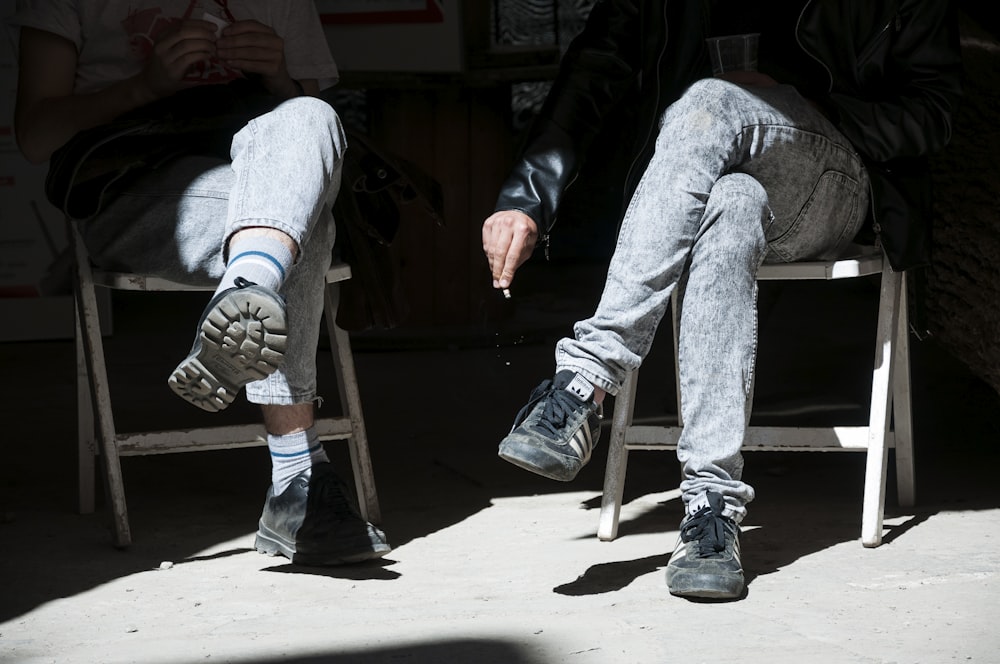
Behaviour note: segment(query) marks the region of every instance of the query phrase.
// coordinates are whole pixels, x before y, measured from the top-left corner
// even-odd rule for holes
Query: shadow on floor
[[[241,660],[241,664],[270,664],[280,662],[284,664],[393,664],[401,661],[414,662],[478,662],[482,664],[544,664],[548,661],[518,644],[494,639],[470,639],[445,640],[388,647],[376,647],[368,649],[304,656]]]

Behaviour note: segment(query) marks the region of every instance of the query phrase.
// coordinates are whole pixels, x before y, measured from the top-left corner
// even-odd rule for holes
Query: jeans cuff
[[[315,392],[307,393],[284,395],[277,395],[271,394],[264,390],[257,391],[249,389],[246,390],[246,397],[249,402],[260,405],[288,406],[316,402],[318,398]]]
[[[559,364],[557,367],[557,372],[568,369],[575,372],[588,380],[597,387],[614,396],[616,395],[619,390],[620,386],[607,376],[606,372],[601,371],[603,368],[598,365],[593,366],[584,364]]]

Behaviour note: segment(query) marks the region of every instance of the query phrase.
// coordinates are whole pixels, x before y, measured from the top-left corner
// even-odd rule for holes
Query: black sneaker
[[[273,488],[269,488],[255,540],[256,551],[269,555],[283,555],[295,564],[311,566],[327,566],[353,563],[379,558],[392,551],[383,532],[363,519],[348,496],[350,491],[332,468],[331,463],[324,462],[300,473],[282,493],[274,496]]]
[[[715,492],[706,492],[707,504],[696,512],[685,517],[680,525],[680,538],[666,568],[666,581],[670,593],[677,596],[723,599],[737,598],[742,594],[744,587],[744,577],[740,560],[739,537],[739,527],[731,518],[722,515],[725,505],[723,497]]]
[[[599,437],[602,406],[593,402],[594,386],[587,380],[569,369],[557,373],[554,379],[545,381],[532,392],[529,403],[518,413],[512,430],[499,446],[500,457],[522,468],[551,479],[562,481],[571,481],[589,460]]]
[[[216,412],[227,408],[246,384],[264,378],[278,369],[283,363],[287,337],[287,326],[284,301],[272,290],[238,277],[235,287],[222,291],[208,303],[199,322],[199,330],[189,355],[175,370],[167,381],[173,391],[193,405],[210,412]]]

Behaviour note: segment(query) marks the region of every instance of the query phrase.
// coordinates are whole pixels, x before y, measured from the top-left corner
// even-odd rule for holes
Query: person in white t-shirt
[[[316,379],[315,354],[335,231],[331,208],[339,189],[345,137],[334,108],[315,96],[337,81],[337,72],[312,0],[246,0],[21,1],[11,23],[20,29],[19,81],[15,121],[18,147],[31,162],[50,161],[50,181],[69,161],[71,177],[55,199],[79,227],[93,262],[104,268],[148,273],[187,283],[218,287],[199,321],[193,349],[168,379],[173,391],[208,412],[225,409],[245,386],[248,400],[261,404],[272,462],[272,476],[256,538],[256,550],[307,565],[335,565],[381,557],[391,550],[383,532],[360,517],[342,480],[334,473],[313,426]],[[211,124],[231,106],[249,114],[229,131]],[[146,143],[122,143],[122,135],[141,135]],[[247,98],[264,107],[248,113]],[[212,145],[222,131],[224,150]]]

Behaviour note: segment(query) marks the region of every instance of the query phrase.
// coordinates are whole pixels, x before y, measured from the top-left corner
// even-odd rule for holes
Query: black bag
[[[52,155],[45,183],[46,198],[72,219],[89,218],[134,178],[177,156],[194,154],[213,155],[228,159],[232,137],[250,120],[274,108],[281,101],[251,79],[240,79],[226,85],[201,86],[187,89],[123,115],[111,122],[79,133]]]
[[[418,207],[419,216],[440,226],[444,226],[442,190],[439,183],[411,163],[375,146],[370,139],[357,133],[348,132],[348,147],[345,153],[342,186],[334,206],[340,257],[352,267],[352,279],[341,284],[341,294],[337,317],[338,325],[347,330],[357,331],[374,328],[390,329],[398,326],[406,317],[408,308],[399,273],[403,247],[395,241],[399,230],[401,205],[414,205]]]

